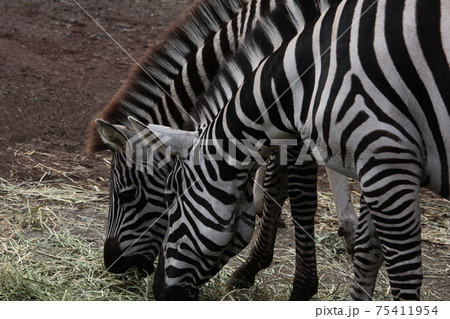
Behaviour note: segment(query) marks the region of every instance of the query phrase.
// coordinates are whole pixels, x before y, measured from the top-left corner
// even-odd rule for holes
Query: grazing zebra
[[[253,229],[253,216],[248,212],[245,199],[256,162],[247,160],[249,154],[255,155],[255,150],[243,147],[248,140],[259,141],[258,154],[266,158],[272,149],[271,141],[296,137],[310,148],[315,159],[336,170],[360,181],[362,192],[361,211],[355,250],[355,276],[350,299],[366,299],[372,294],[377,272],[383,260],[386,265],[393,296],[396,300],[419,299],[422,279],[419,195],[420,186],[424,186],[445,198],[450,198],[450,141],[447,134],[450,125],[450,41],[444,35],[450,31],[450,2],[443,0],[345,0],[337,6],[333,6],[315,22],[265,60],[245,82],[212,122],[194,131],[168,130],[163,126],[134,124],[135,129],[144,135],[150,154],[155,154],[155,141],[161,142],[179,155],[168,181],[167,191],[172,193],[169,214],[169,230],[163,245],[156,275],[161,279],[161,299],[195,298],[199,287],[204,283],[249,242]],[[225,160],[210,160],[214,154],[221,154]],[[201,103],[216,103],[211,97]],[[221,82],[225,89],[229,83]]]
[[[186,122],[191,120],[188,115],[198,95],[207,87],[222,63],[233,53],[236,47],[243,39],[244,30],[240,24],[243,18],[250,26],[252,20],[258,20],[260,14],[266,14],[274,5],[274,1],[267,1],[253,10],[248,0],[221,1],[215,0],[206,0],[195,3],[178,24],[170,29],[161,42],[147,51],[138,66],[131,71],[125,84],[110,103],[97,116],[117,125],[130,126],[126,116],[132,115],[146,123],[156,123],[178,128]],[[113,156],[111,167],[110,204],[107,233],[104,249],[104,260],[106,268],[111,272],[122,273],[135,266],[149,273],[153,273],[153,263],[158,253],[167,228],[167,215],[165,214],[164,189],[168,172],[165,167],[151,175],[127,164],[124,154],[112,146]],[[111,143],[105,143],[99,135],[95,124],[91,123],[89,130],[88,152],[97,152],[111,147]]]
[[[313,236],[314,220],[314,215],[316,208],[316,179],[317,171],[309,166],[290,165],[289,171],[296,171],[289,179],[289,183],[299,189],[290,193],[292,211],[297,211],[301,213],[293,216],[296,223],[296,239],[297,255],[294,288],[290,299],[308,299],[317,292],[317,279]],[[252,51],[252,60],[245,72],[250,72],[257,67],[261,60],[268,55],[284,41],[296,35],[299,29],[309,20],[313,20],[317,13],[312,15],[311,2],[304,1],[302,2],[293,2],[279,3],[276,11],[272,16],[272,27],[280,32],[271,34],[270,41],[265,41],[264,34],[252,34],[256,41],[261,43],[262,47]],[[270,264],[273,252],[273,243],[275,239],[274,219],[276,215],[272,213],[264,216],[259,238],[247,261],[238,269],[229,281],[229,286],[240,287],[252,283],[257,272]],[[219,108],[214,109],[211,107],[197,110],[203,112],[203,120],[210,121],[213,115],[218,112]],[[285,196],[278,199],[269,210],[280,212],[280,208],[275,205],[284,203]],[[243,74],[235,78],[234,86],[238,87],[245,77]],[[268,189],[276,191],[271,194],[275,198],[280,190],[272,185]],[[266,174],[276,177],[278,171],[272,170],[273,174]],[[328,2],[323,1],[321,5],[322,11]],[[227,69],[220,74],[227,77]],[[303,181],[294,177],[295,175],[303,177]],[[224,94],[233,94],[232,89]],[[108,143],[108,137],[104,137],[105,142]],[[104,129],[100,128],[100,132],[109,128],[105,127]],[[269,183],[278,179],[269,179]],[[309,192],[305,192],[305,187],[309,188]],[[115,148],[121,150],[120,146]],[[216,88],[212,87],[211,92]],[[251,200],[251,196],[247,197]]]
[[[132,115],[146,123],[158,123],[178,128],[191,119],[186,116],[198,96],[207,86],[221,64],[242,43],[245,36],[261,17],[265,16],[281,5],[295,6],[297,2],[283,1],[255,1],[250,2],[244,1],[231,1],[223,3],[219,1],[204,1],[194,6],[181,24],[173,29],[164,42],[147,53],[141,63],[146,72],[136,67],[121,90],[110,104],[97,116],[119,125],[130,126],[126,117]],[[111,166],[110,209],[104,255],[105,265],[109,271],[121,273],[134,266],[149,272],[153,272],[153,262],[157,255],[165,234],[167,223],[163,198],[166,177],[169,171],[169,165],[151,175],[146,174],[135,167],[128,167],[123,153],[115,149]],[[265,201],[273,208],[268,210],[262,224],[263,229],[249,259],[230,280],[230,286],[241,286],[251,283],[257,272],[271,263],[276,229],[271,221],[279,215],[280,209],[269,197]],[[344,230],[349,251],[354,240],[355,214],[350,207],[339,212],[341,226],[340,231]],[[94,152],[112,146],[100,138],[95,127],[91,126],[90,130],[89,151]],[[313,1],[297,1],[307,10],[305,17],[311,19],[317,15]],[[277,197],[277,192],[284,194],[279,202],[284,202],[286,190],[272,186],[268,191],[272,196]],[[267,176],[276,176],[278,169],[276,164],[272,164]],[[277,180],[267,178],[266,186]],[[295,169],[301,173],[301,166]],[[291,38],[297,32],[291,32]],[[348,193],[342,198],[348,198]]]

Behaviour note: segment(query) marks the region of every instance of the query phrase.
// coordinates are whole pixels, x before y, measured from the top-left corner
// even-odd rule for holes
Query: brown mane
[[[142,70],[140,66],[147,70],[148,68],[163,69],[159,61],[171,52],[175,51],[174,55],[183,55],[185,59],[189,54],[195,54],[200,44],[194,43],[190,40],[190,34],[195,33],[204,38],[216,33],[211,30],[215,27],[207,24],[213,19],[210,17],[215,17],[215,24],[221,23],[221,19],[226,21],[228,19],[245,4],[249,0],[231,0],[227,1],[213,0],[200,0],[193,4],[182,16],[179,22],[172,23],[168,30],[157,44],[150,46],[139,60],[139,65],[134,65],[130,71],[125,82],[113,97],[106,107],[95,115],[88,126],[87,132],[86,151],[89,153],[93,153],[108,149],[98,133],[95,121],[98,117],[110,123],[126,125],[128,116],[131,115],[130,110],[123,106],[122,102],[126,99],[138,79],[149,78],[146,71]],[[157,82],[166,90],[169,85]],[[136,118],[146,122],[146,120],[136,114]]]

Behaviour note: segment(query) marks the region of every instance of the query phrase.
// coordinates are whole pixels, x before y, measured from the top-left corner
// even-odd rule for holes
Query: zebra
[[[315,263],[314,242],[310,239],[313,228],[313,219],[316,203],[310,200],[311,196],[299,196],[294,194],[297,202],[300,210],[306,197],[307,208],[309,213],[305,221],[297,220],[297,224],[301,224],[304,229],[308,229],[305,235],[303,228],[295,231],[300,234],[296,241],[297,249],[301,250],[297,252],[296,271],[296,275],[294,281],[294,289],[290,299],[309,299],[317,290],[317,277],[315,267]],[[236,287],[241,287],[252,283],[256,274],[261,268],[267,267],[271,260],[273,251],[274,232],[272,220],[273,216],[267,218],[263,218],[262,229],[258,241],[250,255],[249,260],[240,267],[230,279],[229,286]],[[278,26],[284,36],[275,37],[270,44],[258,51],[259,55],[253,55],[252,67],[256,67],[261,59],[267,54],[271,52],[271,48],[279,45],[282,40],[291,28],[289,38],[295,35],[299,27],[297,21],[290,22],[285,18],[291,14],[291,19],[295,20],[303,16],[307,18],[312,14],[304,14],[305,10],[297,7],[297,13],[293,14],[296,4],[288,4],[284,9],[277,12],[278,16],[275,20],[281,25]],[[308,184],[315,184],[315,177],[316,171],[311,172],[308,168],[308,174],[314,177],[309,176]],[[305,174],[300,166],[296,166],[295,169],[300,171],[299,175]],[[205,113],[213,114],[215,113],[206,108]],[[311,192],[315,195],[317,189],[313,188]],[[296,207],[294,201],[291,202],[292,208]],[[327,2],[322,1],[322,9]],[[283,197],[279,203],[284,202]],[[104,138],[106,143],[108,138]]]
[[[169,215],[169,229],[162,248],[156,274],[160,279],[162,299],[195,298],[198,289],[250,240],[253,229],[253,216],[247,212],[245,199],[256,161],[247,161],[250,151],[242,147],[245,138],[258,142],[258,153],[265,159],[273,148],[270,141],[295,137],[308,146],[315,161],[360,181],[362,193],[355,254],[355,275],[349,299],[367,299],[371,296],[380,265],[385,261],[394,300],[416,300],[420,298],[420,288],[423,276],[421,259],[419,189],[423,186],[450,200],[450,141],[445,133],[450,125],[450,41],[443,35],[450,30],[450,2],[442,0],[345,0],[332,6],[313,23],[263,61],[211,123],[199,126],[196,131],[168,130],[162,126],[141,124],[134,120],[134,128],[146,141],[139,146],[148,148],[154,155],[155,142],[161,142],[178,155],[166,187],[171,196]],[[225,161],[211,160],[212,154],[223,154]],[[200,195],[210,206],[192,201]],[[211,96],[201,103],[216,103]],[[230,155],[233,144],[240,150]],[[205,168],[208,162],[215,170]]]
[[[131,114],[146,123],[157,123],[179,128],[189,119],[176,102],[188,111],[192,106],[198,93],[208,85],[218,66],[207,62],[215,59],[219,65],[242,42],[247,30],[251,30],[260,17],[267,15],[279,5],[274,1],[239,1],[224,3],[216,1],[205,1],[194,6],[180,25],[172,29],[167,38],[161,45],[146,53],[145,59],[141,59],[144,68],[161,86],[149,82],[145,73],[136,66],[125,85],[106,108],[98,116],[118,125],[129,126],[126,117]],[[132,167],[126,166],[126,160],[120,150],[114,150],[111,168],[110,207],[107,236],[105,243],[104,256],[105,265],[109,271],[120,273],[135,265],[149,273],[153,273],[153,264],[163,240],[167,223],[163,198],[163,191],[168,170],[163,169],[150,176]],[[275,203],[262,223],[264,229],[251,254],[252,258],[230,279],[230,287],[250,285],[257,272],[271,263],[276,230],[270,222],[274,217],[272,211],[280,210]],[[351,223],[340,227],[340,231],[344,230],[349,251],[351,251],[352,236],[356,218],[351,206],[346,209],[340,208],[340,221]],[[93,152],[104,149],[111,145],[101,139],[95,127],[91,124],[88,151]],[[189,75],[194,68],[198,68],[198,74],[207,74],[207,78]],[[217,47],[217,39],[230,42],[228,46]],[[188,34],[197,34],[195,45],[189,42]],[[275,176],[275,168],[271,167],[268,176]],[[166,89],[175,100],[168,98],[162,88]],[[314,2],[302,1],[302,6],[310,6]],[[286,190],[279,191],[286,195]],[[216,17],[217,21],[209,17]],[[270,198],[265,201],[271,203]],[[316,13],[307,13],[311,16]]]
[[[194,4],[187,12],[178,24],[170,28],[161,41],[147,50],[140,62],[141,66],[136,65],[131,71],[126,82],[113,99],[95,118],[100,118],[119,125],[128,126],[127,116],[131,114],[146,123],[157,123],[179,128],[189,119],[187,113],[194,103],[196,94],[208,85],[218,66],[214,63],[220,63],[235,50],[236,45],[241,41],[239,32],[235,31],[242,17],[246,16],[244,10],[251,3],[247,0],[222,1],[206,0]],[[95,124],[91,121],[87,146],[88,152],[92,153],[111,148],[113,152],[110,183],[110,200],[107,233],[107,237],[104,244],[104,262],[107,270],[116,273],[122,273],[134,266],[149,273],[154,272],[153,263],[158,254],[167,226],[167,215],[165,214],[164,189],[167,172],[162,169],[151,176],[133,167],[128,167],[123,153],[103,141],[98,132]],[[254,11],[255,15],[269,9],[260,6],[260,10]],[[274,4],[268,1],[269,8]],[[195,67],[200,67],[196,74]],[[197,59],[203,63],[198,65]],[[232,19],[235,23],[229,24]]]

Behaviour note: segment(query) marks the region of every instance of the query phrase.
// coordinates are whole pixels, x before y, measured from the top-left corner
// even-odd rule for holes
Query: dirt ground
[[[110,156],[107,152],[88,157],[84,150],[86,127],[94,115],[106,105],[120,86],[133,64],[132,60],[117,44],[136,59],[140,57],[149,43],[156,43],[169,24],[175,21],[182,10],[191,4],[194,0],[130,0],[116,1],[58,0],[46,1],[34,0],[14,1],[0,0],[0,177],[11,182],[60,180],[80,186],[92,185],[104,190],[108,189],[109,166],[108,161]],[[282,230],[280,236],[281,246],[293,246],[291,230]],[[329,191],[326,178],[322,175],[320,189]],[[447,296],[450,285],[447,281],[443,286],[443,295]],[[430,253],[431,259],[443,260]],[[88,14],[100,24],[103,30],[90,18]],[[449,270],[448,260],[443,261]],[[105,29],[115,41],[106,34]]]
[[[73,164],[86,167],[85,176],[74,176],[81,182],[87,178],[100,176],[107,177],[108,173],[95,157],[89,158],[84,154],[85,129],[95,113],[105,106],[119,87],[133,64],[132,59],[83,11],[82,7],[130,54],[137,59],[142,55],[148,44],[156,42],[169,24],[176,20],[182,10],[193,2],[188,0],[102,1],[76,1],[63,0],[45,1],[12,1],[0,0],[0,176],[8,179],[25,180],[39,180],[46,171],[33,165],[33,160],[43,162],[39,153],[52,154],[66,153],[70,157],[63,159],[66,164],[72,155]],[[30,163],[19,155],[34,150]],[[47,156],[47,160],[51,163],[62,158]],[[51,175],[44,178],[55,178]]]

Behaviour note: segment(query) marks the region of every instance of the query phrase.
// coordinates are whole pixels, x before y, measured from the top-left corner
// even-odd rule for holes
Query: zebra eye
[[[131,202],[136,199],[136,194],[135,189],[130,189],[123,191],[119,192],[119,194],[118,195],[121,202],[122,203],[127,203]]]

